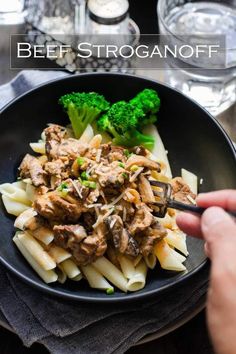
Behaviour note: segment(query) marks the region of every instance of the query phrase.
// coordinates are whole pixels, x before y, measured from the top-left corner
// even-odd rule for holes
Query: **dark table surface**
[[[165,336],[159,339],[133,348],[128,351],[129,354],[153,353],[164,354],[194,354],[213,354],[213,352],[207,332],[205,315],[205,311],[201,311],[197,316],[180,328]],[[156,11],[156,0],[149,0],[145,2],[137,0],[130,0],[130,12],[131,16],[139,26],[142,33],[158,33],[158,29]],[[13,26],[0,26],[0,85],[12,79],[19,72],[16,70],[10,70],[9,49],[9,40],[10,34],[16,33],[16,28]],[[47,353],[46,349],[39,345],[34,345],[29,349],[24,347],[18,337],[10,332],[0,327],[0,354],[24,354],[28,353],[37,354],[42,354]]]

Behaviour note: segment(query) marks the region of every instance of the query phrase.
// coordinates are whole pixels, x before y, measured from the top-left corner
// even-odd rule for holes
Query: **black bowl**
[[[17,168],[24,155],[30,151],[29,142],[37,141],[47,123],[67,124],[68,120],[57,102],[60,96],[71,91],[96,91],[105,95],[111,102],[123,99],[127,100],[146,87],[157,90],[161,98],[162,105],[158,121],[158,127],[168,152],[174,175],[179,176],[181,166],[195,173],[204,181],[201,187],[201,191],[207,191],[228,188],[236,188],[236,174],[235,151],[228,137],[221,127],[208,113],[195,103],[180,93],[157,82],[133,76],[116,74],[83,74],[53,81],[28,92],[7,105],[1,112],[0,151],[0,183],[7,182],[13,182],[16,178]],[[135,293],[123,294],[117,290],[113,296],[108,296],[102,292],[89,288],[85,281],[77,282],[67,282],[63,285],[57,284],[46,285],[29,266],[18,251],[12,241],[14,231],[13,224],[13,218],[7,215],[1,203],[0,212],[0,225],[1,229],[0,242],[0,260],[6,267],[23,280],[39,289],[51,294],[66,298],[80,300],[99,302],[124,301],[144,298],[149,295],[156,295],[168,290],[172,290],[174,286],[189,278],[195,273],[200,271],[206,262],[201,241],[188,237],[188,246],[190,254],[186,262],[187,272],[178,274],[157,269],[149,273],[146,288]]]

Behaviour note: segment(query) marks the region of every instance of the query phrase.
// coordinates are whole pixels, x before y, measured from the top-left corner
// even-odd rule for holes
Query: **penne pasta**
[[[147,256],[145,258],[144,256],[144,260],[148,268],[153,269],[155,268],[156,264],[156,258],[155,254],[152,253]]]
[[[187,170],[182,168],[181,170],[181,174],[184,181],[190,188],[193,193],[196,194],[198,193],[198,179],[196,175],[191,172]]]
[[[170,178],[172,178],[172,174],[168,158],[167,153],[161,138],[157,129],[155,125],[149,125],[143,129],[143,133],[153,136],[155,139],[155,144],[152,154],[158,161],[163,161],[166,166],[166,176]]]
[[[62,267],[61,268],[59,264],[58,266],[55,270],[58,276],[58,282],[62,284],[64,284],[66,282],[67,276]]]
[[[17,181],[12,183],[13,186],[23,190],[26,190],[26,183],[21,180]]]
[[[53,244],[50,246],[49,247],[48,254],[52,257],[57,264],[59,264],[64,261],[70,258],[71,256],[71,254],[64,249]]]
[[[31,143],[29,144],[32,150],[37,153],[44,155],[46,152],[45,146],[45,142],[43,141],[38,141],[40,142]]]
[[[5,208],[8,213],[15,216],[18,216],[26,210],[30,208],[30,207],[25,204],[21,203],[22,202],[18,202],[14,200],[13,200],[5,195],[2,195],[2,200]]]
[[[54,237],[53,231],[48,228],[41,226],[34,230],[29,230],[30,235],[31,234],[37,239],[43,243],[43,244],[48,245],[53,241]]]
[[[76,276],[76,277],[70,279],[73,281],[78,281],[82,280],[83,277],[81,273]]]
[[[28,197],[27,196],[26,191],[20,188],[19,188],[13,184],[7,183],[0,185],[0,193],[2,193],[2,195],[12,199],[20,203],[22,203],[29,206],[32,204]]]
[[[102,135],[100,134],[98,134],[94,136],[89,143],[90,148],[94,148],[98,149],[100,147],[102,140]]]
[[[28,199],[32,202],[34,201],[36,194],[36,189],[32,184],[28,183],[26,185],[26,194]]]
[[[139,254],[133,261],[134,267],[135,267],[139,264],[142,259],[143,258],[141,254]]]
[[[133,277],[135,273],[135,268],[133,263],[130,259],[123,255],[119,255],[118,258],[118,260],[120,264],[121,269],[124,275],[127,279],[129,279]]]
[[[81,274],[81,272],[80,270],[73,260],[69,259],[66,259],[66,260],[60,263],[60,265],[66,274],[68,278],[72,279]]]
[[[175,218],[171,217],[167,212],[164,218],[160,218],[156,217],[156,220],[163,226],[167,229],[176,229],[177,227],[176,223]]]
[[[89,144],[89,142],[93,139],[94,135],[93,129],[91,125],[89,123],[83,133],[79,139],[79,142],[85,144]]]
[[[122,291],[127,292],[127,287],[126,289],[127,281],[122,272],[116,267],[107,259],[104,257],[99,257],[93,264],[94,267],[105,277],[113,284]]]
[[[172,246],[178,250],[186,256],[188,256],[189,253],[188,252],[186,242],[186,238],[184,234],[182,232],[178,231],[167,230],[167,235],[165,238],[165,239],[170,246]]]
[[[135,272],[132,278],[131,277],[127,284],[127,290],[130,291],[137,291],[143,289],[146,283],[147,270],[147,266],[145,262],[142,260],[138,265],[135,270]]]
[[[111,289],[112,287],[111,285],[97,269],[91,265],[87,265],[82,267],[81,266],[82,271],[90,286],[90,287],[103,290]]]
[[[19,229],[23,231],[25,228],[25,224],[32,218],[37,215],[37,213],[33,208],[29,208],[24,211],[16,218],[14,223],[14,227]]]
[[[18,234],[18,238],[23,245],[26,249],[40,266],[45,270],[50,270],[55,268],[56,267],[56,263],[55,262],[52,258],[43,248],[33,236],[32,236],[27,232],[19,232]]]
[[[180,262],[178,255],[176,258],[176,253],[167,243],[164,239],[160,241],[154,246],[155,253],[160,263],[161,267],[162,268],[166,270],[178,271],[182,271],[186,270],[185,266]]]
[[[35,260],[32,256],[27,250],[21,242],[18,237],[18,234],[16,234],[13,239],[14,242],[21,253],[27,261],[35,271],[42,279],[45,283],[50,283],[54,282],[58,280],[58,276],[54,270],[44,270]]]

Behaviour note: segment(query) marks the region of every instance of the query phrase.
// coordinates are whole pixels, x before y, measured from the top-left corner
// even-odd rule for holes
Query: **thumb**
[[[208,252],[211,259],[213,263],[219,263],[222,267],[226,261],[228,263],[234,261],[236,270],[236,224],[234,219],[222,209],[218,207],[211,207],[206,210],[203,215],[201,221],[201,227],[204,238],[207,243]]]

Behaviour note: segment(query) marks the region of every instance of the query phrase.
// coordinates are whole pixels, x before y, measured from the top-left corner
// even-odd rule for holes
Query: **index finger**
[[[221,191],[216,191],[212,192],[199,194],[196,200],[198,206],[200,206],[206,208],[213,206],[218,206],[226,210],[232,211],[236,211],[236,190],[219,190]]]

